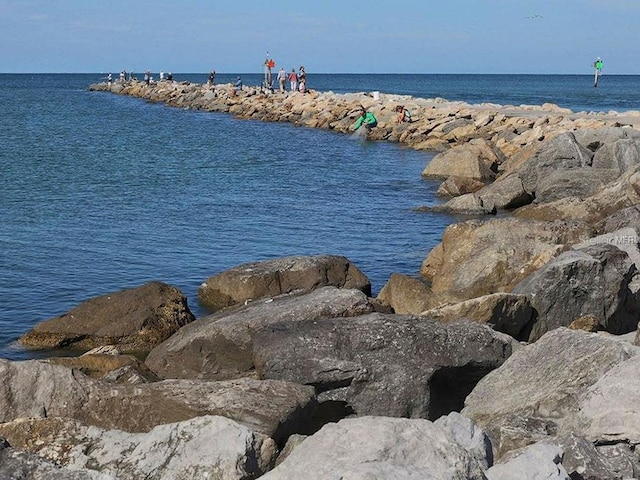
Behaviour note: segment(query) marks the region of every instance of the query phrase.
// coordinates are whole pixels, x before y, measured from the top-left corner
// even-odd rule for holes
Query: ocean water
[[[445,215],[416,213],[413,207],[440,202],[434,195],[438,183],[423,180],[419,174],[433,155],[389,143],[354,141],[350,136],[285,124],[240,120],[226,114],[176,109],[127,97],[86,90],[105,74],[16,75],[0,75],[0,243],[0,357],[18,359],[36,355],[19,347],[14,341],[38,322],[60,315],[87,299],[158,279],[181,288],[197,317],[207,313],[197,302],[197,286],[211,275],[242,263],[296,254],[333,254],[347,256],[370,278],[376,293],[393,272],[416,275],[425,256],[440,240],[444,228],[456,219]],[[533,104],[552,102],[577,111],[634,110],[640,103],[640,77],[603,77],[595,90],[589,76],[557,76],[309,75],[310,88],[340,92],[373,91],[468,101],[472,103]],[[174,74],[176,81],[206,82],[206,74]],[[242,74],[245,84],[260,84],[261,75]],[[217,80],[221,83],[236,77],[219,73]]]

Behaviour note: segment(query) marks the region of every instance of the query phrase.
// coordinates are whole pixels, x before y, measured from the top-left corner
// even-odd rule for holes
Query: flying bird
[[[533,15],[525,17],[528,19],[534,19],[543,18],[543,16],[539,14],[535,14]]]

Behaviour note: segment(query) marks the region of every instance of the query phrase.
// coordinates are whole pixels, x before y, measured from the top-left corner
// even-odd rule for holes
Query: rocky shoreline
[[[92,299],[59,317],[41,323],[20,339],[31,348],[95,349],[81,356],[21,362],[0,361],[3,379],[0,396],[0,478],[138,479],[191,478],[243,479],[356,478],[401,479],[607,479],[640,478],[640,386],[638,382],[640,299],[640,115],[573,113],[548,104],[540,107],[477,105],[385,95],[317,93],[281,94],[246,88],[232,96],[230,87],[170,82],[91,85],[92,90],[130,95],[171,106],[229,113],[242,117],[348,132],[355,106],[362,104],[379,118],[371,139],[400,142],[414,148],[439,152],[424,169],[423,176],[444,179],[439,192],[449,200],[437,209],[462,215],[425,259],[418,278],[394,273],[375,299],[366,273],[341,256],[290,257],[241,265],[203,280],[198,298],[215,312],[195,321],[181,292],[159,281]],[[411,110],[414,122],[397,124],[394,109],[399,103]]]

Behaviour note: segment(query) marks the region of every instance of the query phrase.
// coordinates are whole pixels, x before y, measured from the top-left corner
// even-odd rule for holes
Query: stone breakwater
[[[304,94],[296,92],[272,93],[257,87],[245,87],[234,94],[230,84],[211,86],[204,84],[164,81],[147,85],[142,82],[133,81],[124,83],[100,83],[91,85],[88,89],[137,97],[174,107],[216,112],[226,112],[242,118],[274,122],[287,122],[308,127],[329,129],[344,133],[348,132],[356,117],[355,109],[360,105],[373,112],[379,124],[370,134],[369,139],[398,142],[419,150],[439,151],[479,138],[485,139],[507,155],[512,155],[524,147],[535,145],[562,132],[607,126],[640,125],[640,112],[631,112],[625,115],[617,114],[575,113],[552,104],[537,106],[505,106],[493,104],[472,105],[462,102],[450,102],[440,98],[426,99],[381,93],[376,98],[371,94],[362,92],[345,94],[311,91]],[[403,104],[412,114],[412,123],[397,123],[395,107]]]
[[[79,357],[0,363],[0,478],[123,479],[207,478],[218,479],[434,478],[492,480],[518,478],[589,479],[638,478],[640,434],[640,334],[640,131],[636,129],[637,114],[576,114],[551,105],[537,107],[477,105],[385,95],[315,93],[273,94],[250,88],[232,95],[229,87],[165,82],[94,85],[91,89],[131,95],[177,107],[226,112],[242,117],[348,131],[358,104],[373,111],[380,122],[371,137],[440,152],[427,165],[422,175],[446,178],[439,193],[452,198],[439,209],[474,216],[449,226],[423,263],[419,278],[393,274],[376,299],[371,297],[370,279],[344,256],[289,257],[241,265],[203,280],[198,299],[216,312],[195,321],[180,290],[158,282],[88,300],[66,314],[39,324],[20,341],[35,348],[97,348]],[[401,103],[411,110],[416,122],[397,124],[393,110]],[[495,218],[487,215],[501,210],[512,213]]]

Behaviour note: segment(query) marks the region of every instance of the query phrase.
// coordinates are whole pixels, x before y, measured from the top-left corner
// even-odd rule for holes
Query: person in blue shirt
[[[373,114],[365,109],[361,104],[358,109],[360,115],[356,121],[353,125],[353,130],[357,131],[360,127],[364,126],[368,134],[371,130],[371,129],[377,126],[377,120]]]

